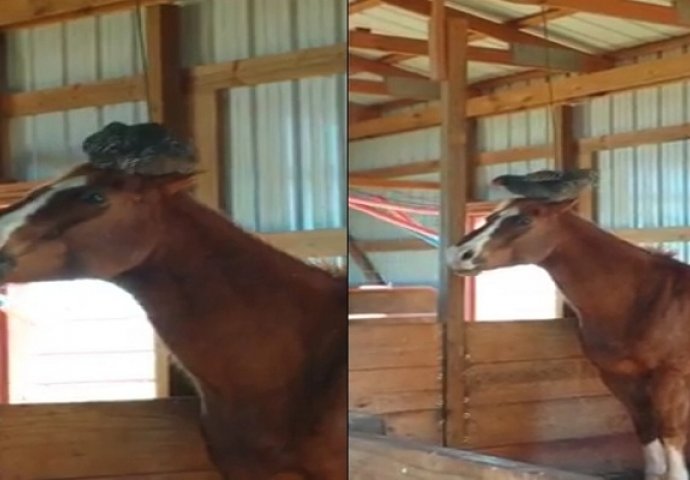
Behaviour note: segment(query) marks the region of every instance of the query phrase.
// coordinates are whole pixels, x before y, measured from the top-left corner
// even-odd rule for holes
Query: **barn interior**
[[[82,140],[110,122],[136,123],[154,121],[195,145],[200,173],[192,194],[249,232],[304,261],[343,267],[346,258],[345,209],[346,8],[341,0],[89,0],[49,2],[10,0],[0,6],[0,94],[3,98],[0,119],[0,205],[5,206],[22,198],[27,192],[86,160]],[[132,297],[112,284],[93,280],[8,284],[2,290],[0,337],[0,479],[111,479],[208,480],[221,478],[209,462],[197,422],[198,405],[192,389],[148,324],[146,314]]]
[[[447,0],[354,0],[349,3],[349,96],[350,390],[351,421],[370,433],[351,433],[351,478],[489,478],[559,478],[626,474],[641,469],[642,453],[624,408],[609,394],[579,346],[574,320],[548,275],[537,267],[523,266],[489,272],[467,279],[451,275],[444,262],[442,250],[485,221],[486,216],[511,194],[490,184],[495,176],[549,169],[595,168],[599,173],[599,184],[579,195],[578,213],[633,244],[666,250],[685,263],[690,259],[689,161],[690,111],[688,102],[690,2],[679,0]]]

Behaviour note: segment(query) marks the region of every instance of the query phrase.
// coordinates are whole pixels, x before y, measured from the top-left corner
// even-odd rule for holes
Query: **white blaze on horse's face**
[[[31,216],[44,206],[58,193],[65,190],[86,185],[87,179],[84,175],[68,178],[51,185],[40,194],[24,203],[19,207],[1,216],[0,217],[0,248],[4,247],[14,232],[27,223]]]
[[[449,267],[453,270],[459,272],[476,270],[479,266],[476,261],[481,257],[484,248],[496,231],[506,219],[515,216],[520,215],[520,209],[513,207],[497,212],[484,226],[483,226],[468,235],[465,240],[458,244],[448,248],[446,252],[446,260]]]

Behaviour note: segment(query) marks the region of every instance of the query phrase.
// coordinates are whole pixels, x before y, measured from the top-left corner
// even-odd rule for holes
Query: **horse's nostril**
[[[474,255],[474,252],[471,250],[467,250],[461,255],[461,259],[464,261],[470,260]]]

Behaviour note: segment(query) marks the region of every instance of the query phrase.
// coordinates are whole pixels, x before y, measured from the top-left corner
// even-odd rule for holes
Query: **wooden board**
[[[601,381],[598,372],[590,362],[583,358],[490,363],[470,366],[465,375],[466,388],[471,406],[488,405],[501,405],[509,403],[542,401],[583,397],[608,395],[609,391]]]
[[[385,426],[386,434],[391,437],[411,439],[432,445],[438,445],[442,444],[442,411],[438,408],[431,410],[411,411],[405,412],[385,414]]]
[[[220,480],[219,476],[212,475],[213,469],[208,459],[197,421],[198,407],[197,402],[179,398],[174,400],[65,404],[0,406],[0,423],[2,427],[0,438],[0,467],[3,477],[15,480],[108,478],[120,476],[145,479],[194,480],[209,479]]]
[[[484,447],[493,447],[530,442],[536,443],[567,439],[586,438],[596,436],[629,433],[633,430],[627,413],[619,402],[611,396],[599,396],[537,402],[528,402],[498,405],[470,406],[469,411],[470,416],[468,431],[469,443],[473,448]]]
[[[583,354],[577,337],[575,321],[565,320],[545,320],[543,321],[511,321],[489,322],[473,322],[468,325],[467,332],[467,344],[471,364],[484,363],[551,359],[582,358]]]
[[[419,443],[362,434],[351,434],[349,462],[351,480],[396,480],[403,478],[412,480],[449,479],[454,478],[471,480],[475,479],[498,480],[547,480],[551,479],[568,480],[584,480],[594,478],[581,475],[538,466],[511,461],[470,452],[431,446]]]
[[[437,306],[437,293],[435,289],[430,287],[381,287],[383,288],[349,289],[349,314],[368,314],[372,313],[389,314],[412,313],[435,313]]]
[[[360,322],[350,322],[349,335],[350,354],[349,365],[350,370],[369,370],[387,368],[427,367],[436,367],[440,365],[441,359],[441,330],[440,325],[435,323],[417,324],[376,325],[376,321],[364,321]]]
[[[527,462],[545,466],[555,467],[575,472],[598,474],[610,472],[622,472],[630,470],[641,470],[643,466],[643,457],[640,444],[633,433],[618,435],[612,435],[538,443],[529,443],[490,448],[480,448],[480,452],[514,460]]]

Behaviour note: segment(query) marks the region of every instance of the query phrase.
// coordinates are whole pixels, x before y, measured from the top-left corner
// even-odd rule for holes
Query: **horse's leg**
[[[668,368],[654,372],[651,393],[654,412],[657,419],[668,466],[667,473],[667,480],[688,480],[688,473],[684,456],[684,449],[687,435],[688,417],[690,402],[688,398],[688,387],[683,371]]]
[[[667,467],[665,454],[655,419],[652,403],[652,399],[648,391],[648,382],[640,378],[633,378],[610,374],[602,371],[601,375],[602,379],[612,393],[625,407],[633,423],[638,438],[643,446],[645,470],[645,480],[659,480],[666,472]]]

